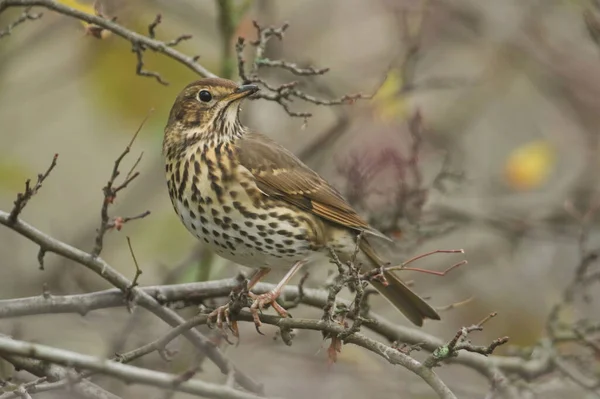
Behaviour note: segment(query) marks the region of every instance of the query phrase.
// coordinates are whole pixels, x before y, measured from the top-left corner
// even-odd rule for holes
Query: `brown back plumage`
[[[300,160],[292,153],[269,138],[258,133],[252,132],[244,135],[235,142],[240,164],[249,170],[256,180],[257,185],[266,195],[278,198],[333,223],[359,231],[364,231],[372,235],[389,240],[384,234],[369,226],[367,222],[362,219],[337,190]]]

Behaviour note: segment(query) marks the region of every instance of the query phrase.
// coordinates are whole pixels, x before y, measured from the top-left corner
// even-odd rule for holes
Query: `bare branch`
[[[33,375],[40,377],[34,381],[23,385],[30,394],[52,390],[69,389],[76,393],[79,397],[87,399],[119,399],[119,397],[105,390],[99,386],[87,380],[74,381],[75,372],[71,369],[66,368],[58,365],[35,359],[13,355],[3,352],[1,352],[0,357],[10,363],[17,369],[25,370]],[[9,399],[21,397],[18,392],[7,392],[0,395],[0,399]],[[9,340],[8,338],[3,337],[1,338]]]
[[[336,105],[351,104],[360,99],[370,99],[373,95],[365,95],[361,93],[346,95],[336,99],[324,99],[310,95],[297,88],[299,82],[293,81],[275,87],[259,76],[259,71],[262,67],[279,68],[288,71],[297,76],[313,76],[322,75],[328,72],[330,68],[301,67],[294,63],[281,60],[271,60],[264,57],[268,42],[274,37],[282,41],[285,32],[290,24],[284,23],[280,28],[270,27],[263,27],[253,20],[257,33],[258,39],[250,42],[254,49],[253,59],[247,72],[246,67],[247,63],[244,58],[243,53],[246,46],[245,38],[239,37],[236,46],[236,53],[238,64],[238,73],[243,82],[260,84],[266,89],[253,95],[250,99],[264,99],[279,103],[289,116],[307,119],[313,115],[307,112],[298,112],[291,110],[290,104],[296,98],[312,104],[329,106]]]
[[[121,290],[111,289],[87,294],[60,296],[52,296],[48,299],[41,296],[0,301],[0,319],[28,315],[55,313],[78,313],[83,315],[94,310],[120,306],[124,306],[126,303]],[[553,367],[551,353],[543,349],[539,356],[527,360],[516,356],[498,356],[483,357],[479,354],[462,351],[456,356],[446,361],[456,363],[472,368],[491,380],[495,378],[500,371],[517,375],[528,380],[544,375]],[[211,298],[227,297],[232,290],[240,284],[236,278],[229,279],[171,285],[143,287],[136,288],[151,296],[161,303],[183,302],[189,305],[201,303]],[[390,342],[397,342],[409,345],[418,345],[427,351],[432,352],[446,344],[440,339],[415,328],[400,326],[370,311],[364,316],[363,327],[374,331]],[[329,291],[303,288],[302,303],[322,310],[328,303]],[[283,291],[283,298],[293,301],[299,297],[298,287],[286,286]],[[258,283],[253,289],[257,294],[271,291],[275,286],[267,283]],[[350,308],[351,302],[338,298],[335,302]],[[194,323],[192,319],[184,324]],[[183,331],[186,327],[179,327]]]
[[[14,206],[10,214],[9,221],[12,223],[16,222],[19,215],[25,207],[30,199],[37,193],[42,186],[42,184],[47,177],[57,164],[58,154],[55,154],[50,165],[46,171],[46,172],[42,174],[38,174],[37,181],[33,187],[30,186],[31,181],[28,179],[25,184],[25,192],[17,194],[17,198],[14,202]]]
[[[27,7],[23,12],[20,17],[13,22],[9,24],[6,28],[0,31],[0,39],[5,36],[11,35],[13,29],[19,25],[27,21],[35,20],[39,19],[44,15],[41,13],[33,14],[30,12],[32,7]],[[3,10],[0,8],[0,12]]]
[[[126,237],[131,256],[133,260],[136,269],[135,274],[130,286],[128,287],[127,292],[128,307],[130,311],[132,310],[130,304],[133,300],[133,288],[138,287],[138,279],[141,275],[143,273],[138,264],[131,242],[130,237]]]
[[[0,337],[0,353],[29,357],[75,368],[97,371],[106,375],[110,375],[129,383],[139,383],[164,389],[175,389],[176,391],[199,395],[210,398],[229,399],[258,399],[262,397],[226,386],[209,383],[198,380],[178,381],[178,376],[136,367],[73,352],[42,345],[13,340],[5,337]]]
[[[165,85],[170,84],[162,78],[158,72],[149,71],[144,69],[143,53],[144,49],[143,46],[138,43],[133,43],[132,48],[132,52],[136,54],[137,61],[136,68],[136,74],[140,76],[151,77],[155,78],[160,84]]]
[[[187,56],[173,48],[173,43],[169,44],[134,32],[124,27],[112,20],[99,15],[93,15],[86,13],[52,0],[0,0],[0,12],[9,7],[24,7],[39,6],[76,19],[83,21],[111,32],[116,35],[132,43],[133,46],[137,45],[142,47],[162,54],[184,65],[199,75],[206,77],[215,77],[217,76],[201,65],[197,63],[198,57]]]
[[[157,14],[154,20],[148,27],[148,34],[151,39],[155,39],[156,37],[155,29],[162,21],[162,16],[159,12],[159,14]]]
[[[309,67],[303,68],[294,63],[281,60],[271,60],[264,58],[256,60],[256,63],[258,67],[266,66],[267,67],[279,68],[287,70],[298,76],[308,76],[321,75],[327,73],[331,68],[323,68],[319,69],[314,67]]]
[[[119,217],[111,222],[108,212],[108,208],[115,200],[118,193],[129,185],[133,180],[139,176],[139,172],[134,171],[143,156],[139,156],[127,174],[123,182],[119,185],[115,185],[115,181],[121,173],[119,169],[122,161],[131,150],[133,144],[142,128],[149,117],[150,112],[140,124],[130,141],[123,151],[116,159],[109,179],[107,183],[103,188],[103,201],[101,209],[101,224],[97,231],[94,247],[92,251],[92,256],[99,256],[103,248],[103,243],[106,232],[112,228],[116,228],[119,232],[123,224],[133,220],[141,219],[149,215],[151,211],[146,211],[139,215],[125,218]]]
[[[0,223],[6,226],[46,249],[46,251],[55,253],[82,265],[91,270],[119,289],[122,293],[126,293],[132,282],[118,272],[102,259],[80,250],[47,235],[18,219],[15,223],[9,223],[9,213],[0,211]],[[230,362],[216,346],[197,330],[190,330],[183,335],[197,348],[206,353],[209,357],[225,375],[231,367]],[[137,299],[137,303],[174,327],[185,322],[179,315],[170,309],[164,307],[152,297],[135,286],[132,290]],[[236,381],[243,387],[253,392],[260,393],[263,389],[262,385],[255,382],[236,368]]]

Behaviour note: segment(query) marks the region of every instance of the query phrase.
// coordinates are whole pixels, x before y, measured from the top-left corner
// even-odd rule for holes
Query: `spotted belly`
[[[273,208],[266,210],[251,209],[245,208],[243,213],[238,210],[233,202],[221,204],[217,203],[192,205],[190,198],[184,196],[183,201],[177,200],[174,205],[182,222],[190,232],[219,255],[243,266],[254,267],[288,268],[296,261],[309,258],[312,252],[310,242],[308,238],[308,228],[289,216],[289,210],[285,208]]]

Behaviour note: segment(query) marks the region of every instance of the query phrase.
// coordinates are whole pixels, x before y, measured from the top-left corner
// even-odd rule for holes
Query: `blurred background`
[[[494,310],[500,314],[472,339],[482,345],[507,334],[516,347],[529,347],[545,336],[548,313],[560,300],[580,261],[580,221],[564,208],[566,202],[583,213],[597,202],[600,107],[600,55],[594,23],[600,10],[594,1],[574,0],[451,0],[230,1],[234,8],[244,10],[234,31],[223,29],[219,1],[115,0],[103,2],[106,15],[143,35],[158,12],[163,20],[156,30],[157,39],[167,41],[185,33],[194,36],[177,47],[186,54],[200,56],[200,64],[221,76],[238,79],[232,51],[238,36],[255,39],[254,19],[262,25],[290,24],[283,41],[271,41],[266,56],[331,69],[323,76],[301,78],[303,91],[328,99],[352,93],[376,93],[373,99],[332,107],[294,102],[291,109],[313,113],[307,121],[289,116],[279,104],[259,99],[245,104],[243,122],[279,141],[337,186],[374,225],[403,242],[404,250],[397,262],[431,250],[464,248],[466,255],[435,255],[413,266],[441,271],[464,258],[470,262],[443,277],[412,273],[416,290],[441,309],[471,299],[442,313],[442,321],[426,323],[424,330],[447,340],[463,325],[472,325]],[[166,118],[177,92],[198,76],[172,59],[146,51],[144,68],[159,72],[169,85],[135,74],[136,59],[130,43],[110,34],[100,39],[88,34],[83,23],[46,10],[42,19],[22,24],[0,42],[0,208],[8,211],[25,180],[46,169],[54,153],[60,153],[59,164],[21,216],[43,231],[83,250],[92,250],[103,198],[102,191],[114,162],[150,109],[154,109],[134,146],[128,166],[143,152],[140,177],[116,199],[112,216],[131,216],[150,209],[152,215],[108,234],[102,257],[131,278],[135,272],[125,237],[129,236],[144,272],[139,283],[149,285],[232,277],[239,268],[202,250],[176,217],[167,194],[160,147]],[[357,347],[345,346],[336,364],[328,366],[325,343],[318,332],[299,331],[291,348],[284,345],[267,325],[259,336],[251,325],[243,325],[240,346],[223,348],[238,366],[266,385],[267,393],[292,398],[435,397],[417,377]],[[169,328],[139,308],[131,315],[123,308],[78,315],[53,315],[0,320],[0,333],[97,356],[135,348],[160,336]],[[0,229],[0,298],[40,295],[44,283],[52,294],[82,293],[108,288],[105,282],[84,268],[48,254],[44,271],[38,270],[36,246],[6,228]],[[460,398],[482,398],[488,390],[488,382],[461,366],[446,366],[438,371]],[[155,369],[181,373],[190,363],[184,340],[173,345],[181,351],[169,365],[153,354],[135,363]],[[130,386],[100,376],[96,381],[123,398],[159,397],[154,388]],[[266,68],[260,75],[268,82],[279,84],[299,79],[284,71]],[[409,323],[379,298],[373,298],[374,309],[400,324]],[[556,396],[593,394],[567,382],[551,389]],[[597,297],[572,310],[574,315],[598,315]],[[207,362],[199,378],[218,382],[226,378]],[[21,11],[12,9],[0,14],[0,29],[15,19]],[[70,0],[60,2],[93,14],[91,2]],[[598,227],[592,218],[587,248],[598,245]],[[293,315],[320,317],[319,309],[299,308]],[[310,286],[323,281],[326,271],[311,271]],[[41,398],[67,397],[65,391],[36,395]],[[190,309],[181,312],[188,317],[195,313]]]

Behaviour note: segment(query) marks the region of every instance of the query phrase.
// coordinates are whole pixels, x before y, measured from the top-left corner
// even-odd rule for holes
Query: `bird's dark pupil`
[[[211,101],[212,97],[212,96],[209,91],[203,90],[199,92],[199,99],[204,102],[208,102]]]

